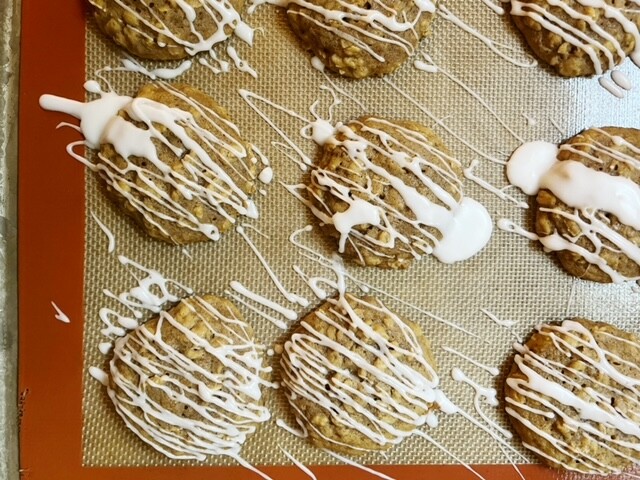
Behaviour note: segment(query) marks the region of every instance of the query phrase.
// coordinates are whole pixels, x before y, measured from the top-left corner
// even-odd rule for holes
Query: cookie
[[[204,460],[207,455],[223,455],[237,457],[244,442],[256,429],[257,425],[270,417],[268,410],[260,405],[261,395],[260,389],[269,370],[262,365],[262,349],[254,344],[252,328],[244,322],[235,306],[227,300],[210,295],[184,299],[172,309],[147,322],[115,342],[113,358],[110,363],[108,393],[118,413],[133,432],[152,447],[171,458]]]
[[[637,9],[637,2],[630,0],[605,0],[601,2],[594,2],[586,0],[562,0],[558,2],[547,0],[511,0],[511,16],[516,26],[522,33],[535,55],[548,64],[563,77],[578,77],[604,73],[620,64],[626,56],[640,52],[640,13]]]
[[[88,0],[94,8],[96,23],[101,30],[117,44],[135,56],[147,59],[160,60],[169,60],[182,59],[204,51],[210,51],[214,45],[225,40],[234,33],[247,42],[251,43],[252,29],[242,21],[239,12],[242,6],[242,0],[189,0],[185,1],[171,0],[155,0],[151,2],[145,2],[141,0]]]
[[[561,249],[556,254],[563,267],[572,275],[582,279],[606,283],[628,279],[640,278],[640,232],[632,219],[620,218],[604,204],[596,205],[606,199],[599,199],[581,211],[578,205],[570,206],[559,198],[568,193],[571,187],[565,187],[563,192],[553,192],[548,189],[541,189],[536,198],[536,233],[550,244],[558,235],[562,238]],[[577,162],[596,172],[601,172],[623,182],[612,184],[611,178],[603,177],[602,187],[594,184],[576,185],[576,189],[595,189],[605,197],[616,198],[614,207],[632,210],[640,207],[640,139],[640,130],[626,128],[607,127],[599,129],[588,129],[561,145],[556,158],[560,162]],[[574,174],[575,182],[580,181],[580,174]],[[630,198],[625,199],[622,192],[628,192]]]
[[[358,297],[347,294],[328,301],[303,319],[285,344],[281,360],[282,385],[299,424],[304,427],[311,443],[316,446],[347,454],[359,454],[369,451],[386,450],[411,435],[433,416],[443,396],[437,388],[439,382],[435,370],[435,364],[428,342],[418,325],[400,318],[373,297]]]
[[[142,87],[136,98],[124,106],[107,127],[102,137],[96,168],[106,187],[107,194],[121,210],[134,219],[151,237],[175,244],[185,244],[209,240],[218,240],[221,234],[229,230],[239,216],[257,217],[256,207],[249,197],[256,189],[256,159],[249,145],[245,143],[224,109],[204,93],[186,85],[170,85],[163,83],[153,83]]]
[[[435,5],[430,1],[416,2],[409,0],[392,0],[383,2],[379,0],[294,0],[288,2],[287,15],[290,26],[305,48],[318,58],[330,70],[341,75],[357,79],[374,76],[383,76],[396,70],[413,54],[420,40],[429,33]]]
[[[640,355],[640,337],[607,324],[576,318],[557,323],[539,325],[527,343],[516,346],[517,352],[505,386],[506,410],[525,447],[532,451],[548,466],[586,473],[615,474],[640,461],[640,415],[637,408],[640,403],[640,371],[637,360]]]
[[[338,124],[332,137],[325,139],[319,158],[307,180],[309,199],[313,214],[321,221],[323,229],[331,236],[338,238],[338,250],[359,265],[395,269],[406,269],[415,259],[427,254],[433,254],[441,260],[449,263],[470,257],[484,247],[491,234],[492,222],[484,207],[463,196],[461,165],[450,154],[439,138],[429,129],[414,122],[389,120],[367,116],[344,125]],[[455,232],[451,229],[454,224],[460,229]]]

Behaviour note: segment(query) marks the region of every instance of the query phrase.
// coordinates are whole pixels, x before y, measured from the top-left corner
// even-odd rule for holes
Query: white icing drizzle
[[[261,182],[265,184],[269,184],[272,182],[274,175],[273,169],[270,167],[265,167],[260,173],[258,177],[258,178]]]
[[[505,448],[502,444],[498,444],[498,446],[507,459],[507,460],[513,467],[517,474],[520,478],[522,480],[527,480],[516,463],[515,462],[513,458]]]
[[[262,254],[245,231],[243,227],[239,226],[236,229],[237,233],[240,235],[250,248],[259,261],[274,284],[282,296],[288,301],[303,307],[309,306],[309,300],[299,295],[288,291],[284,286],[278,277]]]
[[[339,454],[326,449],[323,449],[324,452],[348,465],[352,466],[368,473],[377,477],[387,480],[395,480],[394,478],[387,475],[383,473],[366,466],[354,460]]]
[[[482,409],[481,404],[483,403],[495,408],[499,405],[497,397],[497,392],[495,388],[489,387],[484,387],[478,383],[469,378],[461,369],[456,367],[452,369],[451,374],[453,379],[457,382],[465,383],[474,389],[475,393],[473,402],[475,410],[489,427],[507,439],[511,439],[513,435],[507,430],[498,425],[498,424],[487,416]]]
[[[598,79],[601,86],[611,94],[619,98],[624,98],[628,92],[633,88],[631,81],[627,75],[620,70],[615,70],[610,73],[610,78],[603,76]]]
[[[428,63],[425,61],[420,60],[416,59],[413,63],[414,67],[419,70],[422,71],[429,73],[436,73],[440,70],[439,69],[436,65]]]
[[[429,119],[439,126],[454,138],[473,152],[481,157],[494,163],[504,165],[506,162],[494,156],[484,152],[472,144],[461,135],[455,132],[452,128],[445,124],[443,120],[439,118],[426,107],[418,102],[415,98],[403,90],[388,78],[383,78],[382,81],[388,85],[393,90],[407,100],[421,112],[426,115]]]
[[[509,329],[512,335],[518,342],[522,342],[522,337],[513,329],[517,324],[517,322],[513,320],[506,320],[498,318],[496,315],[487,309],[480,309],[481,312],[497,325],[504,328]]]
[[[269,240],[271,237],[263,232],[259,229],[253,225],[247,223],[243,223],[241,226],[245,229],[254,231],[256,233],[263,238],[267,240]]]
[[[322,85],[319,90],[331,94],[332,102],[328,109],[329,119],[325,121],[316,111],[319,101],[315,101],[309,109],[313,120],[300,114],[293,110],[278,104],[266,98],[248,90],[240,89],[239,93],[248,105],[283,139],[285,143],[277,142],[272,142],[272,145],[293,162],[303,171],[307,171],[309,167],[313,162],[293,140],[257,105],[258,101],[301,122],[304,126],[300,131],[301,137],[311,140],[320,145],[330,139],[335,130],[331,122],[334,108],[343,102],[337,97],[337,92],[353,101],[364,110],[366,110],[359,100],[337,86],[325,73],[325,78],[332,88]]]
[[[114,359],[110,363],[110,383],[108,393],[123,421],[144,441],[170,458],[204,460],[207,455],[226,455],[247,466],[240,456],[240,450],[245,441],[255,430],[257,425],[270,419],[269,409],[259,404],[262,395],[259,387],[272,385],[262,377],[272,370],[262,364],[261,347],[248,338],[246,322],[219,311],[200,297],[193,297],[183,302],[209,329],[213,328],[208,316],[214,317],[222,323],[214,332],[218,342],[211,343],[180,323],[167,312],[161,312],[153,329],[142,327],[115,342]],[[167,323],[186,340],[225,366],[221,373],[206,371],[187,355],[166,343],[162,336],[162,326]],[[166,409],[148,394],[153,388],[161,391],[174,401],[192,409],[200,418],[179,417]],[[118,363],[122,363],[137,375],[131,381],[119,371]],[[156,356],[150,359],[141,354],[152,351]],[[132,405],[144,415],[140,417],[131,411]]]
[[[88,371],[91,376],[92,377],[97,381],[103,385],[105,386],[108,385],[108,374],[104,371],[103,370],[93,366],[91,366]]]
[[[494,4],[494,0],[481,0],[483,3],[495,13],[499,15],[504,15],[505,11],[503,7],[499,4],[504,2],[504,0],[496,0],[499,2]]]
[[[118,67],[114,68],[110,67],[103,68],[102,71],[126,71],[141,74],[153,80],[171,80],[180,76],[189,70],[193,64],[193,60],[188,60],[182,61],[176,68],[158,68],[151,70],[149,70],[138,61],[132,57],[128,57],[121,59],[122,67]]]
[[[521,113],[522,117],[523,116],[527,123],[527,126],[531,127],[535,127],[537,124],[538,123],[535,117],[532,116],[525,113]]]
[[[275,317],[274,317],[250,304],[245,298],[251,298],[244,295],[239,295],[232,292],[228,290],[225,290],[225,294],[236,302],[241,304],[253,312],[272,323],[278,328],[284,330],[288,329],[288,324],[284,321]]]
[[[249,65],[247,61],[242,59],[239,55],[236,50],[233,46],[229,45],[226,50],[227,53],[231,59],[238,70],[242,72],[250,74],[254,78],[258,78],[257,72]]]
[[[91,214],[96,223],[100,228],[106,236],[108,241],[108,247],[107,249],[108,253],[112,253],[115,251],[116,243],[115,236],[111,230],[96,216],[94,212],[90,211]]]
[[[106,355],[111,351],[113,347],[113,343],[109,342],[101,342],[98,347],[99,351],[104,355]]]
[[[238,281],[230,281],[230,287],[237,293],[278,313],[291,321],[296,320],[298,316],[297,312],[283,306],[276,302],[254,292],[250,290]],[[281,328],[286,328],[286,324],[275,325]]]
[[[503,320],[499,318],[489,310],[484,308],[479,310],[495,323],[499,326],[506,328],[511,328],[517,325],[517,322],[513,320]]]
[[[317,56],[313,56],[310,60],[311,65],[317,70],[321,72],[325,72],[325,66],[323,62]]]
[[[100,94],[100,98],[87,103],[46,94],[40,97],[40,105],[43,109],[61,112],[71,115],[80,120],[79,128],[85,139],[86,145],[93,149],[99,148],[104,132],[111,121],[117,116],[118,112],[133,100],[131,97],[118,95],[114,92],[102,92],[97,82],[86,82],[85,89],[90,92]]]
[[[463,170],[465,177],[504,201],[508,201],[514,204],[519,208],[528,209],[529,207],[528,202],[519,200],[506,192],[508,189],[513,187],[513,185],[509,185],[499,188],[493,185],[488,181],[478,176],[475,172],[475,170],[480,163],[477,159],[474,159],[467,168]]]
[[[421,53],[424,60],[436,68],[438,72],[442,74],[465,91],[469,95],[479,103],[502,127],[506,131],[515,139],[522,144],[525,140],[513,130],[506,121],[502,119],[491,105],[478,93],[447,70],[441,66],[437,66],[431,56],[424,52]]]
[[[511,183],[519,188],[528,195],[535,195],[540,188],[542,179],[545,175],[557,162],[558,146],[551,143],[539,141],[524,143],[512,154],[506,168],[507,177]]]
[[[431,312],[405,301],[399,297],[390,293],[361,281],[354,279],[354,280],[361,289],[363,284],[368,290],[382,295],[410,308],[415,311],[439,323],[441,323],[455,330],[457,330],[471,337],[488,344],[492,342],[483,338],[479,335]]]
[[[276,425],[280,428],[295,436],[299,438],[307,438],[308,434],[304,425],[304,424],[300,423],[296,417],[296,421],[299,425],[300,430],[299,430],[288,425],[284,420],[280,419],[276,419]]]
[[[487,47],[492,52],[501,58],[516,66],[524,68],[530,68],[535,67],[538,63],[536,60],[525,54],[529,58],[527,61],[518,59],[511,56],[513,52],[519,50],[518,46],[514,45],[507,45],[496,41],[488,37],[467,23],[452,12],[441,2],[438,6],[438,15],[477,39]],[[487,0],[482,0],[487,6],[501,8]],[[496,13],[500,13],[497,10],[492,8]]]
[[[272,183],[274,176],[274,172],[270,165],[270,161],[268,157],[262,153],[262,152],[256,145],[251,145],[252,150],[254,153],[256,158],[260,161],[264,168],[259,172],[258,178],[262,183],[266,185]]]
[[[623,446],[640,452],[640,427],[637,420],[618,410],[612,399],[618,398],[639,406],[637,398],[640,390],[640,381],[637,376],[640,369],[636,364],[621,358],[601,345],[586,327],[574,320],[566,320],[559,325],[545,324],[536,327],[537,332],[549,338],[556,349],[564,355],[580,360],[603,377],[615,381],[618,385],[608,386],[583,371],[548,359],[533,352],[525,345],[516,344],[517,354],[514,361],[525,378],[507,378],[508,386],[519,394],[540,404],[539,408],[527,407],[509,396],[505,399],[508,405],[506,411],[526,428],[546,439],[553,448],[572,459],[593,473],[605,474],[620,473],[617,469],[600,462],[587,453],[571,447],[561,439],[541,430],[519,413],[519,408],[549,419],[558,418],[573,430],[581,434],[609,452],[625,458],[630,458],[619,448]],[[525,447],[557,463],[565,469],[580,471],[570,465],[553,459],[554,455],[545,453],[524,442]],[[609,435],[597,429],[597,423],[625,434],[625,439]],[[623,374],[616,366],[619,362],[636,370],[634,378]],[[582,387],[583,382],[596,382],[597,388]],[[579,394],[573,392],[565,386],[578,388]],[[616,340],[630,341],[608,334]],[[637,349],[640,345],[630,342]],[[571,346],[569,339],[577,344]],[[568,414],[567,409],[576,414]]]
[[[558,132],[562,138],[566,138],[567,137],[567,133],[565,131],[558,123],[555,119],[551,118],[549,118],[549,120],[552,125]]]
[[[336,284],[323,277],[311,277],[305,274],[303,270],[298,266],[294,264],[293,269],[309,287],[318,299],[324,300],[329,296],[326,290],[323,289],[321,285],[325,285],[331,288],[337,289]]]
[[[300,160],[297,164],[304,172],[313,162],[287,134],[279,127],[275,123],[271,118],[256,105],[256,100],[301,121],[306,125],[312,124],[312,121],[302,116],[296,112],[280,105],[266,98],[248,90],[243,89],[239,89],[238,92],[246,103],[283,139],[288,147],[295,152]]]
[[[443,346],[442,349],[447,352],[459,357],[465,360],[475,366],[487,372],[492,376],[496,376],[499,374],[499,370],[495,367],[489,366],[482,363],[452,348],[447,346]]]
[[[252,144],[251,147],[253,151],[256,155],[256,158],[266,167],[270,165],[270,161],[268,157],[264,154],[262,152],[257,146]]]
[[[364,102],[355,96],[339,86],[328,74],[323,72],[323,76],[332,89],[336,92],[352,102],[359,107],[364,114],[370,110],[365,106]]]
[[[467,463],[462,460],[459,456],[455,454],[450,450],[445,447],[439,442],[425,432],[423,431],[419,431],[415,434],[425,439],[430,443],[461,465],[475,476],[482,480],[488,480],[475,470]]]
[[[595,156],[584,152],[570,144],[557,145],[545,142],[531,142],[522,145],[514,152],[507,165],[507,176],[510,182],[529,195],[534,195],[541,189],[547,189],[568,206],[576,209],[572,214],[556,209],[541,208],[541,211],[560,215],[575,223],[582,230],[580,235],[585,237],[593,244],[594,252],[576,244],[577,238],[565,238],[556,232],[548,236],[538,238],[527,232],[527,237],[539,240],[546,249],[552,251],[569,250],[580,255],[588,262],[596,265],[616,283],[638,279],[625,277],[608,264],[599,254],[603,249],[613,249],[602,241],[610,241],[616,250],[624,254],[633,261],[640,264],[640,247],[613,230],[601,212],[612,213],[622,223],[640,231],[640,187],[633,181],[623,176],[616,176],[589,168],[580,162],[571,160],[557,161],[558,151],[566,150],[601,163]],[[604,153],[613,159],[640,168],[640,162],[634,157],[597,143],[592,146],[598,152]],[[596,130],[619,145],[623,145],[638,153],[640,149],[621,138],[612,136],[603,130]],[[516,226],[503,221],[498,228],[512,229]]]
[[[434,13],[436,8],[432,0],[414,0],[414,4],[417,9],[414,18],[408,18],[406,13],[401,14],[388,7],[382,0],[371,0],[372,8],[364,8],[344,0],[338,0],[337,4],[339,9],[333,10],[306,0],[253,0],[248,10],[250,14],[260,5],[267,3],[288,8],[287,13],[291,15],[298,15],[339,37],[345,42],[352,44],[366,52],[379,62],[385,62],[384,57],[374,50],[370,44],[357,36],[369,37],[370,41],[390,44],[401,47],[409,56],[413,55],[414,49],[412,43],[404,38],[401,34],[405,32],[412,32],[417,38],[416,26],[424,13]],[[313,18],[307,11],[320,15],[324,21]],[[302,10],[293,10],[288,7],[295,4]],[[367,24],[369,28],[362,28],[361,24]]]
[[[615,70],[611,72],[611,77],[615,84],[621,88],[627,91],[632,90],[633,86],[630,79],[625,73],[620,70]]]
[[[198,63],[206,68],[215,74],[228,73],[231,67],[231,64],[225,60],[221,59],[215,55],[212,50],[211,55],[210,53],[211,58],[206,58],[202,57],[198,58]],[[210,62],[214,61],[215,65]]]
[[[623,89],[618,86],[615,82],[605,76],[603,76],[598,79],[599,84],[609,93],[614,96],[621,99],[625,97],[625,93]]]
[[[70,323],[70,320],[66,314],[52,301],[51,300],[51,305],[52,305],[56,313],[55,314],[55,319],[63,323]]]
[[[166,278],[159,272],[145,267],[124,256],[120,255],[117,259],[123,266],[133,268],[132,277],[136,279],[136,286],[117,295],[106,289],[102,292],[108,297],[115,300],[128,311],[124,315],[118,313],[114,310],[106,307],[100,308],[99,317],[106,326],[101,332],[105,336],[111,338],[124,336],[127,329],[137,328],[140,320],[148,313],[158,313],[164,304],[178,301],[180,295],[191,294],[192,290],[174,280]]]
[[[112,0],[139,24],[153,31],[156,35],[166,37],[182,47],[188,54],[192,56],[198,53],[211,51],[214,46],[228,39],[232,33],[246,43],[251,45],[253,41],[253,29],[241,19],[240,15],[228,1],[220,0],[199,0],[195,2],[187,0],[176,0],[173,4],[176,11],[171,13],[177,15],[182,13],[188,24],[187,30],[189,34],[187,38],[183,38],[169,28],[154,8],[153,3],[139,2],[134,9],[122,0]],[[212,34],[207,37],[198,27],[200,24],[213,22],[216,26]],[[148,38],[149,35],[128,22],[127,27]],[[151,22],[148,18],[154,19]],[[195,6],[200,7],[196,10]]]
[[[473,425],[486,433],[501,446],[502,446],[513,453],[526,463],[528,459],[512,446],[508,441],[510,438],[505,439],[505,435],[503,435],[501,431],[496,431],[494,422],[488,419],[482,418],[482,421],[478,420],[463,409],[459,408],[457,413]]]
[[[511,0],[511,15],[526,16],[538,23],[545,29],[558,35],[565,42],[583,51],[590,59],[593,64],[596,74],[601,75],[604,71],[614,68],[616,64],[615,55],[609,50],[608,45],[612,47],[618,57],[624,59],[626,55],[620,43],[614,36],[598,25],[597,20],[586,14],[582,13],[567,2],[560,0],[555,0],[549,3],[562,9],[562,11],[573,19],[584,23],[591,31],[592,36],[562,20],[548,9],[536,3],[518,0]],[[625,10],[604,0],[576,0],[577,5],[583,8],[595,8],[603,10],[603,17],[620,25],[626,34],[633,36],[635,47],[630,56],[637,65],[640,61],[640,33],[634,21],[627,17]],[[600,59],[600,54],[604,54],[605,60],[604,65]],[[640,2],[632,0],[635,5],[640,6]]]
[[[101,93],[102,89],[100,85],[97,81],[93,80],[89,80],[84,83],[83,87],[86,91],[97,95]],[[108,81],[98,74],[102,72],[98,69],[97,76],[102,79],[103,79],[108,86],[112,90],[111,86]],[[81,131],[79,128],[77,131]]]
[[[100,98],[86,103],[45,94],[39,99],[42,108],[66,113],[80,119],[80,127],[86,142],[75,142],[66,147],[69,154],[102,177],[105,182],[128,201],[150,224],[154,225],[168,237],[168,232],[158,223],[158,219],[174,222],[184,228],[201,233],[212,240],[219,240],[220,232],[216,225],[203,222],[164,191],[163,184],[172,185],[186,200],[196,199],[234,224],[235,218],[229,211],[252,218],[258,218],[257,207],[228,173],[232,171],[245,182],[254,179],[244,160],[252,154],[228,130],[238,133],[238,128],[228,120],[167,84],[159,81],[158,86],[196,110],[202,117],[205,128],[197,122],[191,113],[140,97],[135,99],[99,90]],[[125,161],[132,155],[148,159],[160,172],[155,172],[129,162],[124,170],[100,153],[100,163],[93,163],[74,152],[74,148],[84,143],[95,150],[101,144],[110,144]],[[159,158],[154,141],[164,144],[179,157],[188,153],[181,162],[187,173],[181,173],[170,168]],[[174,146],[155,125],[160,124],[179,139],[182,147]],[[141,202],[132,192],[152,198],[162,209]],[[133,121],[145,123],[146,129],[139,127],[117,115],[122,109]],[[144,180],[145,190],[126,177],[134,171],[138,178]],[[244,171],[230,164],[225,156],[232,156],[244,167]]]
[[[534,233],[526,230],[512,221],[506,218],[502,218],[497,221],[498,228],[504,231],[517,234],[531,240],[536,241],[540,238]]]
[[[304,473],[313,480],[317,480],[317,478],[313,472],[301,462],[298,460],[280,445],[277,445],[280,449],[289,460]]]

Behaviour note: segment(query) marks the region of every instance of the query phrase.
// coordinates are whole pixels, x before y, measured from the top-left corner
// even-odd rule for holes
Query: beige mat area
[[[488,247],[477,257],[457,265],[445,265],[427,257],[405,273],[349,268],[354,275],[406,302],[431,312],[481,336],[480,341],[436,321],[398,301],[382,298],[392,308],[422,325],[432,342],[446,394],[476,418],[471,387],[451,380],[450,369],[456,365],[480,384],[500,389],[516,336],[525,336],[536,323],[576,314],[638,330],[640,299],[629,286],[605,286],[572,280],[538,247],[524,239],[496,230]],[[389,79],[475,148],[503,160],[520,142],[501,125],[498,118],[525,140],[541,139],[557,141],[586,127],[609,124],[640,127],[637,106],[640,92],[633,92],[624,100],[617,100],[598,86],[597,79],[563,80],[542,67],[520,68],[502,59],[479,40],[440,17],[433,24],[433,36],[420,46],[438,65],[485,100],[494,114],[447,75],[421,72],[408,63]],[[117,252],[194,288],[198,292],[222,293],[234,279],[259,293],[286,305],[240,235],[230,233],[219,242],[189,247],[190,259],[177,248],[151,240],[107,202],[94,177],[88,173],[85,281],[85,379],[83,461],[86,466],[137,466],[177,464],[153,450],[125,428],[112,407],[103,387],[86,373],[90,365],[104,366],[108,359],[97,350],[103,340],[98,312],[102,306],[114,307],[101,290],[124,291],[134,286],[134,279],[107,250],[107,240],[89,214],[93,211],[117,236]],[[218,76],[198,65],[180,79],[203,89],[228,109],[246,138],[257,145],[270,157],[276,176],[265,197],[257,196],[260,218],[250,223],[270,238],[247,231],[288,288],[318,302],[291,267],[298,264],[308,272],[327,275],[326,271],[302,258],[288,239],[291,232],[313,222],[308,213],[278,182],[299,183],[304,174],[271,143],[282,140],[243,102],[236,89],[245,88],[307,115],[309,106],[319,97],[324,115],[331,97],[319,89],[328,81],[313,67],[289,30],[282,10],[266,4],[247,20],[259,28],[253,49],[238,43],[238,51],[259,73],[258,80],[237,71]],[[438,442],[468,463],[510,463],[495,440],[460,416],[441,417],[440,427],[429,432]],[[280,428],[272,420],[247,441],[242,456],[255,465],[290,464],[277,444],[306,464],[338,463]],[[361,100],[367,112],[387,117],[412,119],[433,127],[434,121],[381,79],[353,82],[330,77],[342,89]],[[446,1],[459,16],[482,33],[507,46],[518,60],[532,60],[508,18],[496,15],[479,0]],[[364,463],[407,464],[456,463],[451,457],[422,438],[411,438],[385,456],[368,455],[361,458]],[[87,79],[103,66],[117,66],[123,54],[90,25],[87,34]],[[434,128],[466,166],[474,159],[481,160],[476,173],[500,187],[505,185],[502,167],[482,158],[437,124]],[[521,211],[467,180],[466,193],[484,203],[495,220],[504,216],[528,227],[531,212]],[[270,345],[283,341],[285,334],[256,314],[241,309],[263,343]],[[133,95],[146,79],[133,73],[111,73],[105,75],[119,93]],[[272,110],[266,110],[311,157],[316,148],[295,133],[302,125]],[[281,391],[267,391],[265,397],[275,419],[292,420]],[[503,373],[496,378],[441,349],[445,345],[499,369]],[[344,102],[335,112],[335,120],[345,121],[364,112],[342,95]],[[330,249],[315,231],[301,237],[305,243],[329,255]],[[499,326],[479,311],[485,308],[500,318],[518,321],[513,331]],[[508,425],[501,406],[483,410],[504,427]],[[628,62],[623,69],[640,85],[639,71]],[[209,464],[233,464],[227,458],[209,458]],[[530,459],[515,439],[508,442]],[[270,358],[276,372],[279,358]]]

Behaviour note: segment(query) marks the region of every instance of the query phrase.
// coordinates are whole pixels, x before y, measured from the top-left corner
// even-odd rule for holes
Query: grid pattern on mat
[[[497,230],[489,246],[477,257],[457,265],[445,265],[426,257],[405,273],[349,268],[354,275],[410,304],[421,307],[480,335],[480,341],[418,313],[400,301],[382,299],[400,314],[421,324],[431,341],[446,394],[474,417],[472,388],[452,381],[449,371],[456,365],[477,382],[500,390],[516,337],[526,336],[538,322],[580,315],[637,330],[640,302],[629,286],[606,286],[571,280],[543,250],[523,239]],[[475,148],[503,161],[520,142],[499,123],[507,124],[521,139],[558,141],[589,126],[619,125],[640,127],[630,100],[618,101],[598,86],[596,79],[564,80],[553,75],[545,67],[521,68],[500,58],[476,38],[439,17],[433,24],[433,36],[420,46],[443,70],[436,74],[419,71],[409,62],[388,79]],[[189,246],[189,257],[176,248],[149,239],[106,200],[94,176],[87,173],[87,217],[85,283],[85,377],[83,461],[86,466],[156,466],[177,464],[150,448],[124,427],[102,387],[87,374],[91,365],[105,366],[108,359],[97,350],[102,339],[98,309],[111,305],[101,290],[124,291],[134,286],[132,277],[107,250],[106,239],[90,215],[93,211],[116,235],[118,253],[192,287],[196,292],[222,294],[233,279],[261,294],[286,304],[243,240],[233,232],[218,242]],[[245,88],[308,116],[310,104],[320,98],[320,111],[326,115],[331,96],[319,89],[328,82],[311,64],[289,29],[282,9],[264,5],[247,21],[263,30],[257,33],[254,46],[236,45],[241,55],[259,72],[258,80],[237,71],[217,76],[198,64],[180,79],[209,93],[231,113],[247,140],[256,144],[270,157],[276,178],[257,199],[261,218],[250,223],[268,236],[269,240],[247,230],[288,289],[315,298],[292,270],[294,263],[310,273],[328,275],[326,271],[302,258],[288,239],[291,232],[313,222],[308,213],[278,182],[299,183],[304,174],[271,143],[282,140],[242,101],[237,88]],[[477,174],[499,186],[505,186],[502,167],[482,158],[381,79],[354,82],[331,77],[331,81],[366,105],[366,113],[345,97],[335,112],[335,120],[344,121],[364,113],[415,120],[434,127],[465,166],[479,158]],[[429,432],[437,442],[468,463],[511,463],[494,439],[459,416],[442,417],[438,428]],[[243,458],[256,465],[290,464],[277,444],[306,464],[329,464],[337,461],[269,422],[259,428],[243,447]],[[532,60],[508,18],[497,16],[479,1],[455,3],[454,11],[477,30],[499,42],[519,60]],[[358,460],[369,464],[446,464],[455,462],[445,451],[415,436],[386,455],[365,455]],[[90,21],[86,39],[88,78],[104,66],[117,66],[124,54],[97,31]],[[494,220],[506,216],[530,228],[531,212],[519,210],[466,180],[466,193],[486,204]],[[281,344],[287,335],[247,309],[241,308],[262,343]],[[133,95],[146,79],[133,73],[114,72],[104,74],[118,93]],[[266,111],[312,158],[316,149],[296,133],[303,125],[271,109]],[[281,391],[266,391],[266,401],[275,418],[293,422]],[[501,370],[496,378],[443,350],[445,345]],[[305,243],[329,255],[332,251],[316,230],[301,237]],[[518,321],[513,331],[498,326],[480,312],[485,307],[500,318]],[[501,406],[483,410],[502,427],[509,428]],[[531,458],[514,439],[507,442],[525,458],[510,455],[520,463]],[[628,63],[622,68],[640,85],[638,70]],[[487,109],[460,85],[468,86],[492,108]],[[219,465],[233,464],[228,458],[210,458],[207,463]],[[269,358],[278,378],[278,355]]]

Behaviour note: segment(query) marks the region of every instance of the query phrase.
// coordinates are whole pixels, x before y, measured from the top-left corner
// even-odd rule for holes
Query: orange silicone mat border
[[[84,98],[85,62],[85,3],[81,0],[23,0],[22,21],[19,136],[19,346],[20,424],[20,461],[22,478],[33,480],[174,480],[192,480],[208,478],[256,480],[257,475],[241,467],[90,468],[82,466],[82,378],[84,222],[84,168],[68,156],[65,150],[67,143],[81,137],[71,129],[56,130],[56,125],[69,117],[41,110],[37,100],[42,93],[51,93],[80,100]],[[380,466],[376,469],[399,480],[434,479],[468,479],[476,477],[462,466]],[[373,475],[348,466],[320,466],[312,468],[320,480],[333,478],[372,479]],[[309,479],[299,468],[290,466],[260,468],[276,480]],[[508,465],[474,467],[488,479],[519,479],[513,467]],[[520,467],[527,480],[537,480],[566,477],[533,464]],[[72,319],[70,325],[55,321],[52,300]]]

